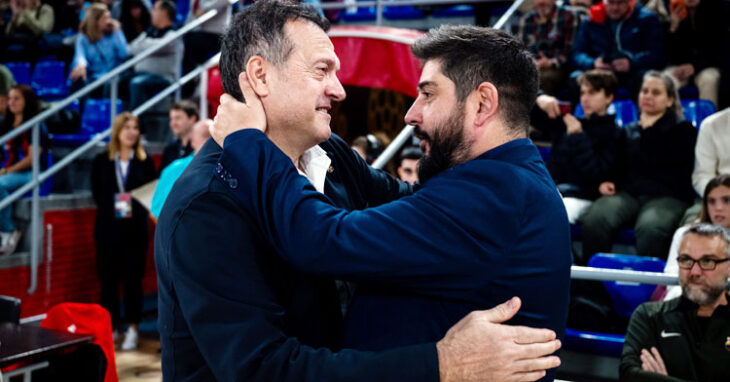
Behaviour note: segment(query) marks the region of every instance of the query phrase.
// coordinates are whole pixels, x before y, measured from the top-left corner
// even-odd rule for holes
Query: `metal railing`
[[[149,48],[77,91],[48,109],[40,113],[0,138],[0,145],[30,130],[34,155],[32,162],[32,180],[13,192],[7,197],[0,201],[0,209],[5,208],[23,196],[28,191],[32,190],[31,212],[30,266],[31,270],[30,284],[26,293],[33,294],[37,287],[37,273],[40,260],[40,251],[41,239],[39,187],[42,183],[73,161],[93,148],[110,134],[111,128],[98,134],[42,173],[40,171],[40,157],[37,149],[40,145],[40,124],[63,109],[74,101],[89,94],[97,88],[109,82],[111,86],[111,120],[116,116],[116,105],[119,75],[165,46],[219,14],[219,10],[211,10],[161,40],[157,45]],[[180,79],[133,111],[134,115],[139,115],[172,93],[207,69],[211,62],[217,63],[218,55]],[[234,4],[238,0],[229,0],[229,4]]]
[[[34,154],[32,162],[32,179],[0,201],[0,209],[5,208],[20,198],[28,191],[32,191],[31,212],[30,266],[31,270],[30,284],[27,293],[32,295],[37,287],[38,278],[37,274],[40,261],[41,232],[39,187],[42,183],[101,142],[110,135],[111,128],[99,133],[43,172],[40,171],[40,159],[37,148],[40,147],[40,124],[66,107],[74,101],[89,94],[100,86],[110,83],[111,106],[110,111],[112,120],[116,115],[119,75],[154,53],[163,47],[216,16],[220,10],[211,10],[163,39],[155,46],[149,48],[57,103],[52,107],[40,113],[0,138],[0,145],[30,130]],[[200,107],[201,115],[207,115],[208,107],[206,100],[208,76],[207,69],[218,62],[219,54],[184,76],[134,110],[133,114],[138,115],[144,112],[194,78],[200,75]],[[495,2],[500,0],[400,0],[396,2],[377,0],[370,2],[312,4],[315,8],[328,9],[340,9],[354,7],[368,7],[375,6],[377,10],[376,25],[382,25],[382,14],[384,6],[427,5],[435,4],[450,5],[473,3]],[[410,136],[413,128],[407,126],[376,162],[381,166],[388,161]],[[524,0],[517,0],[495,26],[501,27]],[[229,4],[234,4],[238,0],[229,0]]]

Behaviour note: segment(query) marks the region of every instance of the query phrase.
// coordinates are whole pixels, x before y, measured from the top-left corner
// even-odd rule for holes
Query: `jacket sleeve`
[[[635,72],[636,70],[657,69],[664,67],[666,63],[666,59],[664,34],[664,30],[659,21],[656,15],[652,15],[639,19],[643,25],[639,27],[646,29],[646,32],[641,34],[643,40],[641,46],[645,48],[640,52],[635,53],[630,59],[631,63],[631,70]]]
[[[655,373],[642,370],[642,362],[640,358],[641,350],[653,347],[658,347],[656,339],[656,330],[647,311],[647,305],[646,303],[639,306],[634,312],[631,317],[628,327],[621,359],[619,372],[621,381],[628,382],[680,382],[683,380]]]
[[[176,225],[169,249],[169,263],[161,265],[174,281],[175,293],[184,322],[204,359],[217,380],[225,381],[438,381],[438,364],[435,343],[430,343],[394,349],[377,353],[346,350],[334,353],[325,348],[316,349],[303,345],[295,338],[287,337],[282,326],[284,312],[272,290],[264,287],[259,261],[252,256],[241,256],[251,250],[250,246],[256,233],[245,217],[233,211],[240,211],[225,193],[209,193],[193,200]]]
[[[581,23],[573,44],[573,63],[577,70],[589,70],[594,67],[594,63],[597,57],[593,57],[588,54],[588,48],[590,43],[587,35],[590,21],[586,20]]]
[[[127,41],[122,29],[115,31],[112,38],[114,39],[114,47],[115,53],[120,63],[124,61],[129,56],[128,47]]]
[[[148,37],[146,32],[143,32],[128,45],[129,54],[134,56],[158,44],[171,33],[173,33],[172,31],[168,31],[164,36],[157,38]],[[153,55],[166,55],[173,54],[177,49],[177,41],[172,41],[163,47],[157,50]]]
[[[39,18],[35,18],[36,11],[32,10],[26,10],[20,15],[15,26],[15,28],[23,26],[37,36],[39,36],[45,33],[50,33],[53,28],[54,22],[54,15],[52,7],[43,3],[38,11]]]
[[[279,254],[290,264],[299,270],[355,281],[371,281],[386,285],[399,285],[423,290],[437,297],[452,296],[455,291],[478,287],[484,280],[475,278],[471,269],[483,263],[480,256],[463,257],[465,253],[501,253],[504,242],[520,223],[518,214],[505,211],[517,204],[514,189],[493,187],[481,194],[479,203],[493,205],[495,216],[509,216],[503,219],[486,219],[482,229],[494,236],[486,243],[474,239],[471,229],[455,224],[448,205],[460,198],[459,187],[474,186],[467,181],[456,188],[442,179],[431,179],[428,189],[375,208],[349,212],[335,207],[303,177],[299,175],[286,155],[259,131],[243,130],[226,137],[221,162],[221,171],[228,171],[229,183],[236,187],[234,194],[240,205],[248,211]],[[483,182],[499,183],[504,177],[498,169],[484,175]],[[484,279],[488,279],[494,275],[485,274]]]
[[[72,70],[78,66],[82,65],[87,66],[87,71],[89,64],[86,55],[85,47],[87,46],[89,41],[87,37],[83,33],[79,33],[76,39],[75,44],[74,53],[74,57],[72,61]]]
[[[597,140],[599,141],[594,143],[585,132],[571,135],[567,138],[571,141],[571,145],[574,149],[574,156],[576,161],[579,165],[580,173],[580,177],[586,180],[586,183],[599,183],[604,179],[614,164],[616,147],[616,132],[614,126],[608,134],[602,134]],[[587,123],[584,119],[582,123]]]
[[[712,178],[717,175],[719,153],[717,152],[713,137],[715,126],[714,119],[703,121],[697,137],[697,142],[695,148],[695,164],[692,177],[693,188],[698,195],[703,195],[706,186]]]
[[[102,176],[101,174],[104,169],[104,153],[97,155],[94,159],[92,163],[91,178],[91,187],[92,195],[94,199],[97,206],[100,205],[101,196],[102,180]]]

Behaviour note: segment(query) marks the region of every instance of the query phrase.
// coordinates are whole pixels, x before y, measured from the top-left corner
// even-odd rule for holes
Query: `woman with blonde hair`
[[[124,112],[113,120],[111,139],[106,149],[93,160],[91,179],[92,193],[97,206],[97,216],[95,228],[95,236],[97,256],[97,268],[101,286],[101,305],[109,311],[116,334],[120,319],[119,304],[119,283],[123,287],[125,310],[125,321],[129,325],[122,347],[123,351],[137,348],[138,336],[137,331],[141,316],[143,294],[142,281],[145,269],[148,244],[148,213],[145,208],[131,197],[130,191],[151,181],[157,176],[153,162],[141,145],[139,122],[138,118],[129,112]]]
[[[73,68],[70,74],[72,85],[71,91],[73,92],[79,89],[120,65],[129,56],[126,38],[121,30],[121,24],[112,18],[107,6],[101,3],[94,3],[87,7],[79,28],[79,34],[75,46],[75,53],[72,63]]]

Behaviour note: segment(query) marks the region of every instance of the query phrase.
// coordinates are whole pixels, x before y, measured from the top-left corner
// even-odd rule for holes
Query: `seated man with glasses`
[[[677,259],[679,267],[679,281],[682,288],[682,296],[663,302],[648,302],[639,306],[633,314],[629,323],[620,364],[620,376],[622,381],[678,381],[682,380],[705,381],[727,381],[730,374],[730,308],[728,304],[728,280],[730,276],[730,232],[723,227],[706,223],[699,223],[690,227],[683,236]]]

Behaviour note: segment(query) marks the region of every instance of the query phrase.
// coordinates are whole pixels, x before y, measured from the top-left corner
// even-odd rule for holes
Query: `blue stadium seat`
[[[30,63],[26,62],[8,62],[4,64],[12,74],[17,84],[30,85]]]
[[[433,14],[433,18],[458,17],[467,17],[474,16],[474,10],[473,6],[469,5],[457,5],[455,6],[445,7],[436,9]]]
[[[42,183],[39,188],[39,197],[48,196],[51,192],[53,185],[53,176],[51,176]],[[50,168],[53,164],[52,150],[48,149],[45,153],[41,153],[42,156],[41,161],[45,161],[45,169]],[[28,198],[32,197],[32,190],[24,194],[23,197]]]
[[[620,100],[612,102],[607,111],[608,114],[616,114],[615,122],[618,127],[622,127],[638,120],[638,110],[632,100]],[[574,115],[578,118],[582,118],[585,116],[580,102],[576,107]]]
[[[85,104],[84,110],[81,119],[81,133],[92,135],[103,131],[107,129],[111,126],[111,101],[108,99],[88,99]],[[118,114],[122,112],[122,104],[121,100],[117,100],[116,112]]]
[[[593,332],[566,328],[564,349],[582,353],[586,353],[617,357],[621,354],[624,342],[624,335]]]
[[[616,313],[620,316],[625,318],[629,318],[638,305],[649,300],[657,285],[625,282],[607,281],[603,283],[612,299]],[[663,272],[666,265],[664,261],[658,258],[630,255],[609,254],[599,253],[592,256],[588,263],[589,267],[615,269],[626,269],[649,272]]]
[[[353,10],[346,8],[341,11],[340,16],[345,21],[353,22],[362,21],[372,21],[376,20],[376,12],[375,7],[361,7],[356,9],[358,10]]]
[[[421,19],[425,16],[422,11],[412,6],[385,6],[383,12],[383,17],[390,20],[408,20]]]
[[[69,89],[66,82],[65,65],[63,61],[41,61],[36,64],[31,81],[31,85],[39,97],[48,100],[53,100],[63,98],[68,95]]]
[[[173,24],[177,27],[182,26],[186,21],[187,16],[189,12],[190,4],[190,0],[178,0],[175,2],[176,8],[176,16]]]
[[[711,101],[702,99],[696,100],[683,100],[681,102],[685,119],[691,122],[695,128],[699,129],[703,120],[707,117],[715,113],[715,106]]]

